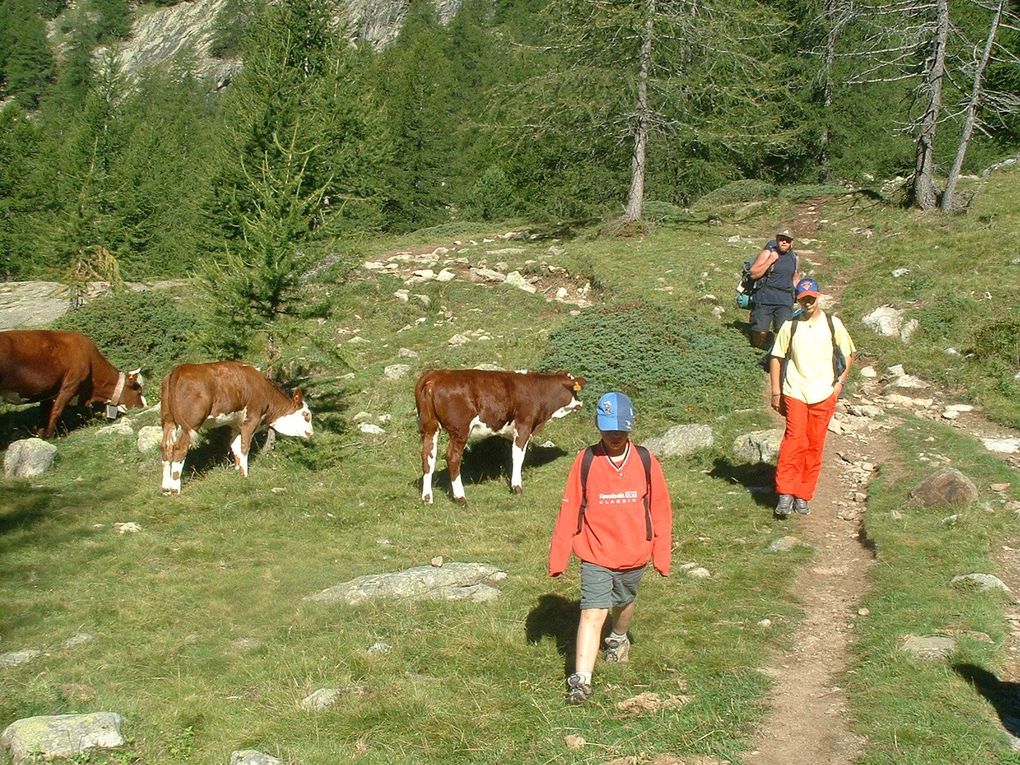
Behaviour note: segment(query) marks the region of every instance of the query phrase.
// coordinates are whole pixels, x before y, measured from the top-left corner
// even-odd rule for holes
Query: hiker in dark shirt
[[[763,280],[754,297],[754,307],[750,310],[752,342],[756,347],[766,348],[769,330],[776,332],[782,324],[791,318],[794,304],[794,288],[800,277],[798,257],[794,250],[792,233],[787,229],[778,233],[775,238],[765,245],[750,268],[751,278]]]

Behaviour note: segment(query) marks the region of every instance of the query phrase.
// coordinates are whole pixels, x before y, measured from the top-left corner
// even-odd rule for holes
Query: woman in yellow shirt
[[[805,278],[796,283],[795,296],[802,312],[799,317],[786,322],[780,327],[770,354],[771,406],[786,417],[786,426],[777,462],[775,482],[778,501],[774,514],[781,519],[794,511],[806,515],[817,484],[828,425],[835,411],[836,402],[849,374],[855,346],[841,321],[833,316],[830,322],[817,303],[820,290],[817,280]],[[842,353],[847,367],[838,374],[833,359],[836,346]]]

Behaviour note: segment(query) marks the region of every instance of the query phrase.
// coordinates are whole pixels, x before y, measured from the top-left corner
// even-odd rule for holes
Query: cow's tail
[[[161,387],[160,418],[163,431],[162,445],[162,451],[165,460],[173,452],[176,440],[176,420],[172,410],[173,398],[171,394],[172,380],[175,375],[175,369],[162,380]]]
[[[419,431],[423,436],[427,433],[431,434],[438,425],[438,419],[436,414],[433,396],[434,380],[432,373],[425,373],[418,381],[415,387],[415,399]]]

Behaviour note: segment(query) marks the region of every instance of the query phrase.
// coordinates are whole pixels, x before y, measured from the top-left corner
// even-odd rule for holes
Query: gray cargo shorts
[[[581,609],[605,609],[626,605],[635,600],[639,584],[646,570],[647,566],[623,570],[615,570],[582,561],[581,566]]]

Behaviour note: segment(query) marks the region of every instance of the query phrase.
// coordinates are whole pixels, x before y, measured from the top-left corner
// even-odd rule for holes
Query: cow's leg
[[[47,429],[53,408],[54,401],[51,399],[40,402],[39,415],[39,425],[34,433],[42,438],[48,438],[53,434],[47,435]]]
[[[167,494],[176,495],[180,494],[182,486],[182,477],[185,458],[193,439],[197,434],[187,426],[182,426],[169,452],[169,471],[164,463],[164,477],[163,492]],[[167,456],[164,452],[164,460],[167,461]]]
[[[231,452],[233,453],[235,464],[238,470],[243,477],[248,477],[248,460],[252,439],[260,420],[257,418],[251,418],[244,421],[241,426],[240,432],[236,434],[231,443]]]
[[[46,426],[42,433],[43,439],[53,439],[53,434],[57,428],[57,424],[64,409],[67,404],[78,392],[79,382],[76,381],[71,384],[64,382],[53,402],[49,415],[45,420]]]
[[[432,491],[432,482],[436,466],[439,435],[438,427],[431,435],[423,432],[422,441],[422,500],[427,504],[432,504],[433,500]]]
[[[171,466],[176,437],[175,431],[177,430],[175,423],[171,422],[163,422],[163,438],[161,444],[161,448],[163,471],[161,490],[164,495],[168,495],[173,493],[179,493],[180,488],[179,481],[175,492]]]
[[[517,434],[512,443],[512,462],[511,489],[514,494],[520,494],[523,492],[522,481],[522,470],[527,448],[531,437],[531,432],[523,431]]]
[[[467,435],[448,431],[449,437],[449,442],[445,457],[451,481],[453,496],[456,502],[465,507],[467,503],[461,476],[461,464],[462,456],[467,440]]]

